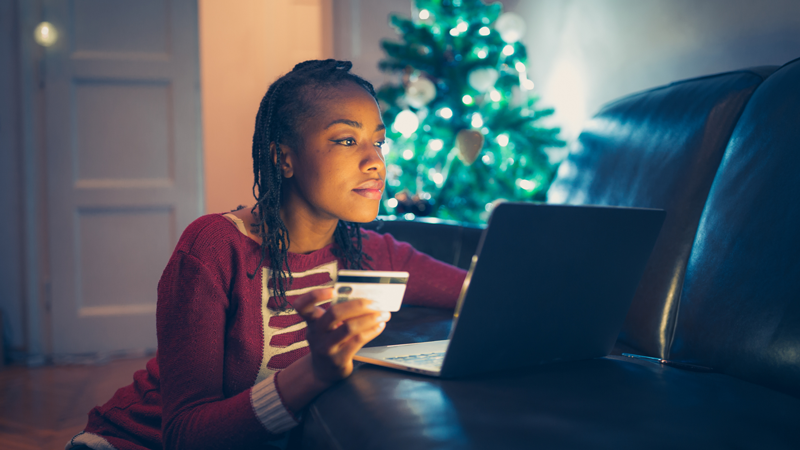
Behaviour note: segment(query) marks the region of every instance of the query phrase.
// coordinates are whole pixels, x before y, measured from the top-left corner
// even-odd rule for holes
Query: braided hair
[[[287,261],[290,239],[286,226],[280,216],[282,171],[281,166],[281,144],[294,148],[302,148],[303,141],[301,124],[314,116],[316,102],[333,95],[334,88],[347,83],[356,83],[377,99],[372,83],[350,72],[352,62],[328,59],[307,61],[297,64],[291,71],[274,82],[269,88],[262,100],[257,114],[252,149],[254,181],[253,192],[256,202],[251,211],[256,219],[261,241],[261,257],[255,271],[247,274],[250,279],[254,279],[269,253],[273,290],[280,310],[284,310],[290,305],[286,299],[286,289],[293,278]],[[362,234],[358,223],[348,223],[340,220],[334,233],[335,241],[334,253],[348,269],[362,269],[369,257],[362,254]]]

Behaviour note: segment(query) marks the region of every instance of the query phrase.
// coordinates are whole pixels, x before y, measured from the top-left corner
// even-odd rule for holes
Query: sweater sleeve
[[[157,331],[159,344],[158,363],[160,371],[162,402],[162,439],[165,449],[205,449],[258,447],[297,423],[280,401],[273,375],[253,387],[229,398],[223,395],[223,363],[226,322],[229,303],[225,290],[219,280],[196,256],[177,250],[167,266],[158,287]]]
[[[467,271],[435,259],[430,256],[415,249],[408,243],[395,240],[393,236],[389,233],[381,235],[376,234],[376,238],[381,239],[388,258],[389,270],[409,272],[409,279],[403,303],[409,305],[413,305],[454,309],[466,275]]]

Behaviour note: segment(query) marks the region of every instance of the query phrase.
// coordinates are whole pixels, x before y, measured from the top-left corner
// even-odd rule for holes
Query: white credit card
[[[395,312],[400,309],[409,275],[409,272],[391,271],[339,270],[337,276],[337,280],[334,286],[334,298],[333,303],[339,303],[359,298],[373,301],[377,310]]]

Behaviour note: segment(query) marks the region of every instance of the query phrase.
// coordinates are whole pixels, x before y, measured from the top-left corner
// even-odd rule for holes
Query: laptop
[[[506,202],[495,208],[481,237],[457,302],[448,340],[363,348],[355,355],[354,360],[436,377],[452,378],[563,361],[580,360],[606,356],[613,347],[665,218],[665,210],[600,206],[578,206]]]

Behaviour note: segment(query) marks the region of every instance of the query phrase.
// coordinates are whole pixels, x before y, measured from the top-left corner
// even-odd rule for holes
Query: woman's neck
[[[297,208],[281,208],[280,215],[288,231],[289,238],[289,251],[293,253],[306,254],[320,249],[334,242],[334,234],[338,223],[338,219],[332,219],[322,220],[309,214],[304,210]]]

